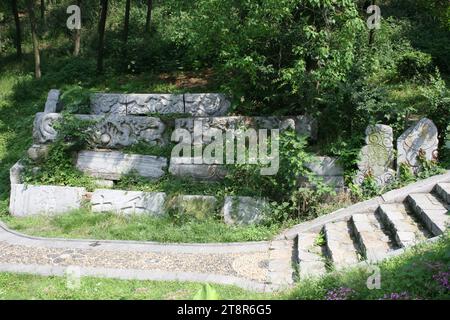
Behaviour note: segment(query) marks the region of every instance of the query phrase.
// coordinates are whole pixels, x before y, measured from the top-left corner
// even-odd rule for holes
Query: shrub
[[[432,58],[429,54],[418,51],[413,51],[405,53],[401,56],[397,64],[397,68],[398,76],[403,79],[408,79],[420,76],[426,76],[430,74],[433,70],[432,65]]]

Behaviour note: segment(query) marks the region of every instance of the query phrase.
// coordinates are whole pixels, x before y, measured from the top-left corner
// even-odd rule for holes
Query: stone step
[[[326,273],[326,269],[325,260],[322,254],[322,248],[315,243],[320,233],[299,233],[297,240],[297,251],[300,279],[304,278],[316,276],[320,276]]]
[[[441,200],[434,195],[430,193],[414,193],[416,194],[411,194],[407,197],[407,201],[410,205],[412,209],[421,219],[427,227],[432,234],[436,236],[441,235],[446,229],[450,220],[449,209],[448,211],[449,206],[444,204]]]
[[[428,232],[419,224],[408,214],[406,206],[403,204],[383,204],[378,208],[378,212],[385,223],[392,232],[398,245],[402,247],[409,247],[427,238]]]
[[[134,115],[146,115],[150,113],[167,114],[181,114],[185,113],[194,116],[221,116],[227,113],[231,105],[230,101],[222,94],[215,93],[177,94],[128,94],[106,93],[96,93],[91,96],[91,110],[93,114],[111,114]]]
[[[440,183],[436,185],[435,190],[435,191],[442,200],[448,204],[450,204],[450,183]]]
[[[335,267],[338,269],[351,265],[355,264],[359,262],[358,252],[353,240],[351,236],[351,229],[350,229],[347,221],[339,221],[325,224],[323,230],[326,240],[326,250],[328,255],[333,262]]]
[[[372,261],[377,261],[382,259],[391,249],[389,237],[382,231],[381,226],[377,222],[374,214],[359,213],[352,215],[350,222],[353,228],[354,234],[358,242],[361,251],[367,260]]]
[[[80,151],[77,157],[76,168],[87,175],[98,178],[110,180],[120,180],[122,175],[128,174],[134,172],[143,177],[150,179],[157,179],[162,177],[165,173],[164,169],[167,167],[167,158],[144,155],[132,154],[126,154],[116,151],[107,151],[103,152],[93,151]]]

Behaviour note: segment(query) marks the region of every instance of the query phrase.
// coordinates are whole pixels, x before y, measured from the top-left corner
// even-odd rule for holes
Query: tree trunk
[[[126,46],[128,39],[129,27],[130,9],[131,4],[131,0],[126,0],[125,14],[124,21],[124,27],[123,31],[124,43]]]
[[[41,21],[44,21],[45,17],[45,0],[41,0],[40,3],[40,7]]]
[[[35,15],[34,13],[33,0],[27,0],[27,4],[30,23],[30,26],[32,38],[34,54],[35,68],[35,76],[37,79],[41,79],[40,59],[39,46],[37,34],[36,29]]]
[[[81,29],[77,29],[75,30],[74,43],[74,53],[73,51],[74,56],[78,56],[80,52],[81,44]],[[82,8],[81,7],[81,0],[78,0],[77,3],[78,7]]]
[[[22,55],[22,50],[21,41],[22,43],[21,34],[21,28],[17,5],[17,0],[12,0],[12,9],[15,22],[16,32],[15,43],[17,55],[20,58]]]
[[[153,0],[147,0],[147,10],[146,21],[145,30],[148,32],[150,32],[151,17],[152,11]]]
[[[373,45],[375,38],[375,29],[370,29],[369,32],[369,46],[371,47]],[[371,3],[371,5],[375,5],[376,4],[376,0],[372,0]]]
[[[103,61],[104,41],[104,37],[105,29],[107,14],[108,4],[108,0],[100,0],[101,8],[101,14],[98,29],[99,38],[97,64],[97,72],[102,74],[103,70]]]

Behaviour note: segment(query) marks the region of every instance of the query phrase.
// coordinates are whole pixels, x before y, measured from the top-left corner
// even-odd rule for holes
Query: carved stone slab
[[[210,129],[218,129],[224,132],[227,130],[234,130],[242,128],[265,129],[274,129],[285,130],[292,127],[299,135],[305,135],[315,139],[317,138],[317,126],[316,121],[306,116],[280,117],[256,117],[232,116],[230,117],[209,117],[187,118],[180,118],[175,120],[175,128],[185,129],[191,133],[195,141],[199,141],[200,137],[194,136],[194,124],[200,128],[203,133]]]
[[[125,94],[103,93],[99,93],[91,95],[91,109],[93,114],[109,114],[136,115],[143,115],[151,113],[169,114],[172,113],[184,113],[184,103],[182,94]]]
[[[244,225],[251,224],[256,224],[260,222],[268,212],[269,208],[268,203],[262,199],[258,199],[250,197],[236,197],[226,196],[224,204],[223,211],[225,223],[230,224]]]
[[[82,151],[78,153],[76,166],[79,170],[90,176],[103,179],[112,180],[120,180],[122,175],[131,173],[133,170],[140,176],[151,179],[157,179],[161,177],[165,174],[164,170],[167,166],[167,158],[144,155],[126,154],[116,151],[108,152]]]
[[[176,157],[172,157],[170,160],[169,173],[173,175],[178,177],[189,178],[194,180],[207,181],[216,181],[222,179],[226,176],[226,171],[223,165],[215,164],[196,164],[194,158]]]
[[[65,213],[80,208],[83,197],[86,192],[85,188],[68,187],[58,186],[38,186],[19,184],[14,184],[11,186],[10,207],[10,213],[15,216],[26,216],[40,214],[50,214]]]
[[[341,176],[345,173],[342,167],[338,162],[338,158],[321,156],[320,157],[316,157],[316,161],[306,164],[305,166],[317,175],[322,176]]]
[[[209,93],[203,93],[199,94],[184,94],[184,100],[185,106],[184,113],[188,113],[195,117],[222,116],[225,115],[228,111],[231,105],[230,101],[223,94]]]
[[[166,126],[159,118],[151,117],[127,116],[114,114],[106,116],[88,115],[75,115],[78,119],[93,122],[92,126],[88,130],[89,135],[88,140],[89,144],[94,147],[109,148],[115,149],[132,145],[138,142],[145,142],[154,145],[164,145],[165,141],[163,136]],[[62,115],[57,113],[37,113],[35,118],[33,132],[33,136],[35,144],[41,144],[50,143],[56,140],[58,134],[54,126],[56,121],[62,119]]]
[[[392,128],[386,125],[376,124],[378,125],[368,126],[366,130],[366,145],[361,149],[358,164],[358,171],[354,181],[357,184],[361,184],[367,176],[371,176],[375,179],[378,185],[382,186],[392,181],[395,176],[395,171],[392,169],[394,160],[393,137],[393,132]]]
[[[203,219],[214,216],[217,202],[217,200],[214,196],[192,195],[181,195],[173,198],[171,207],[176,210],[180,214],[184,214],[196,217],[198,219]]]
[[[166,193],[154,192],[128,191],[101,189],[96,189],[93,193],[91,199],[92,212],[112,212],[124,214],[147,214],[155,216],[160,216],[164,214],[164,208],[166,197]]]
[[[211,93],[189,94],[127,94],[105,93],[96,93],[91,96],[91,109],[93,114],[111,114],[134,115],[145,115],[151,113],[169,114],[178,113],[187,113],[196,116],[220,116],[226,114],[231,104],[229,100],[223,94]]]
[[[59,111],[60,107],[59,99],[60,93],[60,91],[56,89],[51,89],[48,94],[47,100],[45,104],[45,108],[44,112],[47,113],[54,113]]]
[[[426,118],[423,118],[416,124],[405,131],[397,140],[397,151],[398,149],[397,163],[398,167],[403,163],[407,164],[416,174],[420,169],[419,155],[421,154],[428,160],[437,160],[438,146],[438,129],[432,121]]]
[[[45,113],[41,112],[36,114],[33,126],[33,140],[35,144],[41,144],[50,143],[56,140],[57,136],[57,132],[54,126],[57,120],[62,119],[62,115],[58,113]]]

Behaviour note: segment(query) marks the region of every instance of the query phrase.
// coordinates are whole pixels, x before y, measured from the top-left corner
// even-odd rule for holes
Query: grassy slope
[[[185,243],[200,242],[227,242],[268,240],[280,230],[280,226],[250,226],[246,227],[238,226],[229,226],[215,219],[210,219],[199,221],[194,220],[178,221],[171,218],[154,218],[146,216],[123,216],[107,213],[101,214],[80,210],[69,214],[51,217],[41,216],[19,218],[9,216],[5,216],[1,219],[12,229],[31,235],[47,237],[129,240]]]
[[[416,247],[401,256],[389,260],[379,265],[381,273],[381,289],[369,290],[366,286],[367,279],[371,272],[355,269],[335,274],[331,274],[316,280],[307,280],[300,282],[295,289],[277,294],[260,294],[243,290],[230,286],[213,285],[220,298],[237,300],[244,299],[324,299],[329,291],[342,287],[349,288],[354,291],[347,299],[381,299],[394,293],[404,293],[411,299],[450,299],[450,292],[448,288],[448,281],[450,269],[450,237],[448,236],[436,243]],[[5,273],[0,273],[0,299],[191,299],[197,291],[201,288],[200,284],[181,282],[131,281],[93,278],[87,277],[81,279],[81,286],[77,289],[67,289],[66,284],[66,279],[62,277],[46,277]],[[441,272],[446,272],[447,286],[446,290],[434,277]]]

